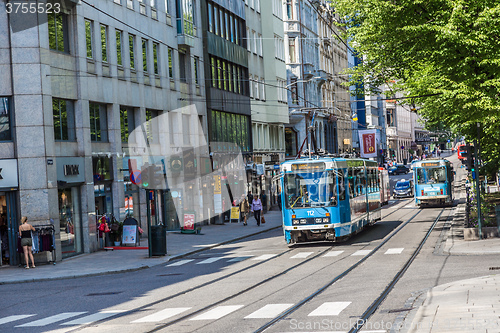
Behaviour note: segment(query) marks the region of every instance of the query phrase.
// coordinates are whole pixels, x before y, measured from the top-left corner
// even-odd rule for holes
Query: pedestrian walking
[[[260,199],[255,194],[252,202],[251,209],[257,222],[257,226],[260,226],[262,209],[262,203]]]
[[[246,197],[244,193],[240,202],[240,208],[241,216],[243,221],[243,225],[246,226],[247,224],[247,216],[250,209],[250,206]]]
[[[27,223],[28,218],[24,215],[21,219],[21,224],[19,227],[19,233],[21,237],[21,244],[24,253],[26,266],[24,267],[29,270],[29,259],[31,259],[32,264],[32,268],[35,268],[34,258],[31,250],[32,246],[32,242],[31,231],[35,231],[35,228],[31,225]]]

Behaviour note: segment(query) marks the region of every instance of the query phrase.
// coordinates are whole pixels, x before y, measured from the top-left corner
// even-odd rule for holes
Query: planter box
[[[464,240],[469,241],[475,240],[479,240],[479,237],[478,228],[464,228]],[[497,237],[499,237],[498,228],[499,227],[483,227],[482,229],[482,233],[483,239]]]

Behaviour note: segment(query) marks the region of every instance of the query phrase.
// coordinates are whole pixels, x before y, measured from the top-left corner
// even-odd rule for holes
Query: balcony
[[[313,77],[315,73],[314,66],[313,64],[309,63],[304,63],[303,66],[303,78],[305,79],[309,79]]]

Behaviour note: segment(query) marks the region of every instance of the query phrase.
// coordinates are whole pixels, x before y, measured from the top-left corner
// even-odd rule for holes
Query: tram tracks
[[[122,312],[119,316],[94,322],[88,325],[82,325],[70,331],[73,332],[80,331],[88,327],[97,325],[112,321],[118,317],[123,317],[137,313],[156,305],[204,288],[244,272],[252,269],[283,256],[295,250],[297,248],[291,248],[277,254],[270,258],[246,267],[242,268],[223,276],[205,282],[201,284],[157,300],[127,311]],[[324,255],[338,245],[336,242],[335,244],[300,262],[260,281],[238,292],[183,316],[163,324],[159,325],[152,329],[144,332],[156,332],[170,326],[189,319],[211,308],[235,298],[284,275]],[[418,211],[396,229],[391,232],[376,248],[366,255],[355,264],[342,273],[337,280],[346,275],[352,270],[363,262],[376,252],[406,225],[418,215],[420,211]],[[394,207],[394,210],[383,218],[391,215],[396,212],[402,207],[408,204],[405,200],[399,207]],[[338,258],[342,260],[346,258]]]

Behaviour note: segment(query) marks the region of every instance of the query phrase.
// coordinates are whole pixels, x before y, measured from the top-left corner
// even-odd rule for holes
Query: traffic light
[[[151,167],[150,165],[151,175],[151,182],[150,187],[154,189],[160,189],[165,188],[164,183],[164,178],[163,167],[158,165],[152,165]]]
[[[149,188],[151,183],[152,183],[153,179],[151,172],[153,166],[149,165],[149,163],[146,163],[142,166],[141,171],[141,178],[142,186],[145,188]]]
[[[466,146],[465,153],[461,155],[465,157],[465,161],[466,167],[468,171],[474,172],[474,158],[475,160],[474,151],[474,147],[467,144]]]

